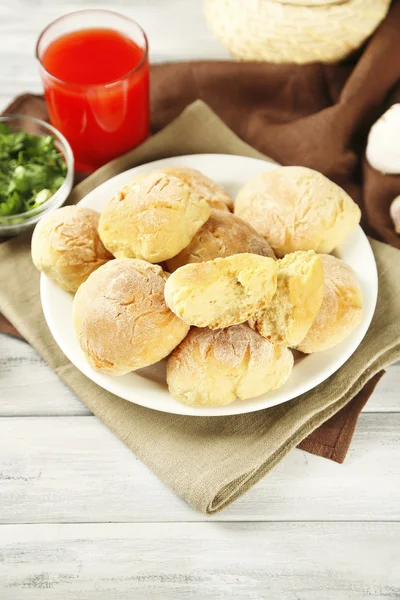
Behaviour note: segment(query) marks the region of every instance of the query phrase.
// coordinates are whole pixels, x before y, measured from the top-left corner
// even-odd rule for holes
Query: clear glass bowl
[[[63,205],[70,193],[73,185],[74,171],[74,158],[70,145],[62,134],[52,126],[42,120],[24,115],[11,114],[0,117],[0,123],[3,123],[13,131],[22,130],[30,134],[46,136],[53,135],[55,145],[63,157],[67,166],[67,172],[66,177],[62,185],[48,200],[38,207],[30,211],[15,215],[5,216],[0,216],[0,236],[11,236],[16,235],[26,230],[36,224],[42,216],[55,209]]]

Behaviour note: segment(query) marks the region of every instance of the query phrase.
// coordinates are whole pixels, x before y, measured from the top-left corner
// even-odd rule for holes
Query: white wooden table
[[[0,335],[0,600],[95,600],[200,598],[204,599],[355,600],[400,598],[400,366],[391,366],[362,415],[345,465],[341,466],[295,449],[270,476],[221,514],[206,521],[154,477],[65,387],[25,342]],[[0,109],[20,92],[41,90],[33,53],[35,40],[42,27],[59,15],[77,9],[95,7],[111,8],[136,18],[149,34],[153,62],[194,58],[224,58],[228,56],[207,30],[200,0],[119,0],[115,2],[68,0],[3,0],[0,5]]]

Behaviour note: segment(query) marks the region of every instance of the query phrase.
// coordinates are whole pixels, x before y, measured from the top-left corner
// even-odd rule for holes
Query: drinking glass
[[[141,144],[149,134],[149,69],[147,37],[139,25],[132,20],[115,12],[103,10],[83,10],[66,15],[54,21],[44,29],[37,42],[36,55],[39,62],[45,97],[51,122],[68,140],[74,153],[76,165],[79,170],[92,171],[118,156]],[[133,42],[142,51],[140,62],[118,79],[99,84],[76,83],[62,80],[45,68],[43,60],[46,51],[53,42],[69,33],[82,31],[82,36],[88,30],[111,30],[119,33]],[[60,60],[62,60],[62,53],[60,48]]]

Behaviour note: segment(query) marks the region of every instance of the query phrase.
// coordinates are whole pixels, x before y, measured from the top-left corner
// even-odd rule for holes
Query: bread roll
[[[188,324],[200,327],[221,328],[244,322],[253,314],[268,303],[276,291],[277,279],[277,269],[276,262],[271,258],[250,254],[239,254],[224,258],[220,258],[202,263],[189,264],[179,268],[169,278],[165,287],[165,295],[166,303],[174,313]]]
[[[75,206],[65,206],[47,214],[38,222],[33,233],[31,249],[33,262],[37,269],[42,272],[64,290],[74,293],[90,274],[113,257],[105,248],[99,236],[98,231],[99,214],[91,209]]]
[[[179,178],[193,190],[204,197],[212,208],[227,211],[233,210],[233,200],[222,186],[213,181],[198,170],[185,167],[163,167],[159,171]]]
[[[361,321],[363,313],[362,302],[362,294],[354,270],[349,266],[339,259],[328,255],[321,255],[324,272],[324,293],[321,307],[318,314],[306,336],[296,348],[302,352],[310,353],[328,350],[348,337]]]
[[[297,250],[313,250],[327,254],[344,241],[347,236],[359,223],[361,214],[359,208],[345,191],[320,173],[308,168],[300,167],[279,167],[258,176],[245,185],[239,192],[235,204],[234,213],[247,221],[268,241],[278,257]]]
[[[173,272],[179,267],[186,264],[202,262],[241,253],[250,253],[275,258],[274,252],[266,240],[255,231],[253,227],[238,217],[227,211],[212,210],[211,216],[195,235],[189,245],[176,256],[167,262],[168,271]]]
[[[176,177],[158,172],[153,172],[145,175],[141,174],[116,194],[107,204],[100,218],[99,232],[105,246],[118,258],[127,257],[144,259],[152,263],[161,262],[173,257],[189,244],[195,234],[209,217],[212,210],[205,199],[181,180]]]
[[[169,310],[164,301],[164,286],[168,276],[160,267],[137,259],[117,259],[109,262],[92,274],[80,288],[74,299],[73,308],[73,323],[80,345],[90,364],[97,370],[112,375],[121,375],[157,362],[169,354],[182,340],[188,332],[189,327]]]
[[[306,335],[318,313],[321,306],[324,290],[324,279],[322,261],[313,251],[298,251],[284,257],[277,262],[278,269],[277,290],[271,301],[263,310],[256,313],[249,321],[250,326],[254,328],[263,336],[275,344],[281,344],[290,347],[300,343]]]
[[[282,386],[289,376],[293,366],[293,354],[282,346],[275,346],[244,324],[232,327],[216,331],[193,328],[182,343],[177,347],[169,358],[167,368],[167,381],[170,392],[175,399],[185,404],[196,406],[213,406],[229,404],[237,398],[243,400],[261,395]]]

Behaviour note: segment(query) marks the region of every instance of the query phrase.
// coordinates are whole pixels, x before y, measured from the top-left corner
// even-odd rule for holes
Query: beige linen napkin
[[[368,333],[357,351],[338,372],[312,391],[292,401],[270,409],[249,414],[227,417],[188,417],[159,413],[122,400],[93,384],[70,363],[56,345],[44,321],[39,296],[39,275],[32,264],[29,250],[30,234],[0,245],[0,311],[39,352],[60,377],[117,436],[168,485],[194,507],[206,514],[212,514],[222,509],[241,495],[269,471],[297,444],[350,401],[382,368],[400,358],[400,251],[381,243],[371,240],[379,272],[379,295],[377,309]],[[201,102],[196,102],[172,123],[137,149],[104,167],[76,187],[69,202],[76,202],[97,185],[118,173],[137,164],[179,154],[220,152],[266,158],[240,140]]]

